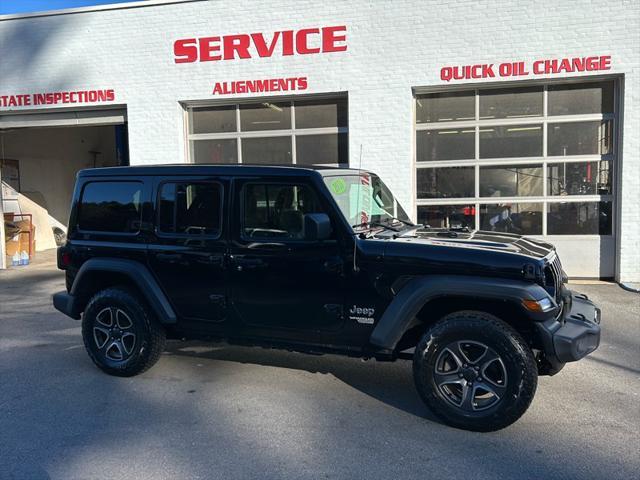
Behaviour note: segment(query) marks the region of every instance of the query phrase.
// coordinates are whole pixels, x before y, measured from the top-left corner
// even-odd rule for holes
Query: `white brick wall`
[[[117,102],[128,106],[131,163],[185,162],[182,114],[178,102],[209,99],[214,82],[301,75],[309,77],[308,93],[349,92],[349,129],[351,161],[356,163],[360,144],[364,145],[363,166],[379,172],[407,207],[414,202],[413,174],[412,87],[441,85],[439,67],[446,65],[510,61],[573,56],[612,55],[612,74],[624,74],[624,123],[619,192],[620,257],[619,278],[624,281],[640,281],[640,34],[640,1],[585,0],[568,2],[534,1],[397,0],[390,2],[369,0],[337,1],[230,0],[175,4],[0,21],[0,95],[91,88],[115,88]],[[348,51],[328,54],[184,64],[173,63],[173,41],[180,38],[282,30],[331,25],[347,25]]]

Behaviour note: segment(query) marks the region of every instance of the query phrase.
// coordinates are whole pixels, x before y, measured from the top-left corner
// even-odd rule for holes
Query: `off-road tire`
[[[154,313],[145,302],[130,290],[124,287],[113,287],[98,292],[89,301],[84,311],[82,319],[82,335],[86,351],[93,362],[103,371],[113,376],[129,377],[139,374],[147,370],[157,362],[164,349],[166,338],[164,329],[158,322]],[[131,351],[120,360],[108,357],[104,348],[100,349],[94,336],[94,327],[100,327],[99,335],[103,335],[101,331],[109,329],[97,321],[97,316],[106,310],[125,312],[123,317],[128,317],[132,325],[129,330],[134,336]],[[124,337],[121,337],[121,346],[124,342]]]
[[[528,408],[536,391],[538,374],[535,360],[531,350],[520,334],[509,325],[495,316],[480,311],[459,311],[447,315],[438,321],[427,330],[419,342],[415,350],[413,364],[414,381],[419,394],[430,410],[446,424],[461,429],[485,432],[498,430],[504,428],[518,420]],[[460,346],[465,339],[488,347],[501,358],[495,366],[505,372],[505,383],[502,397],[482,411],[470,411],[453,404],[446,394],[436,383],[435,378],[442,379],[443,375],[436,365],[443,354],[449,354],[448,345]],[[473,389],[471,390],[473,409],[477,407],[473,401]]]

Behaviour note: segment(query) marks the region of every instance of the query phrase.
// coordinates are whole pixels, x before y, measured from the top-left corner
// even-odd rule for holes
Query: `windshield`
[[[375,224],[411,223],[406,213],[388,188],[378,176],[370,173],[354,174],[324,177],[324,181],[343,214],[347,219],[350,225],[366,229],[368,225]]]

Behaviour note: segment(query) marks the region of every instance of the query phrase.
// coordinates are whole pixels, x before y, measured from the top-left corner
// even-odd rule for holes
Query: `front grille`
[[[550,262],[545,269],[545,285],[548,292],[559,303],[561,302],[563,279],[563,272],[560,260],[556,253],[553,258],[549,258]]]

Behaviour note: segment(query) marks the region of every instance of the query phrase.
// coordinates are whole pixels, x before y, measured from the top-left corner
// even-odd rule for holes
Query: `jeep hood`
[[[435,246],[496,252],[518,254],[538,259],[542,259],[556,249],[551,244],[532,238],[514,234],[486,231],[455,231],[443,229],[422,229],[408,232],[395,237],[393,242],[403,243],[426,244]]]

